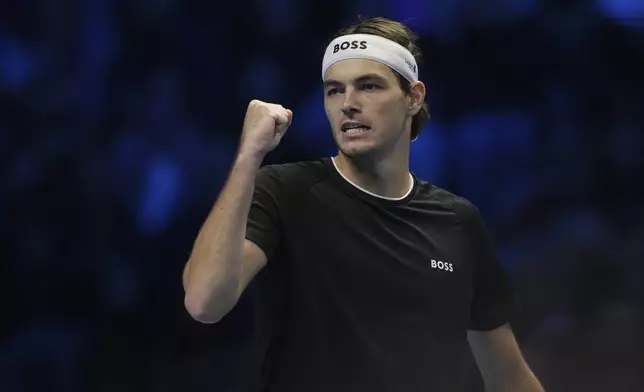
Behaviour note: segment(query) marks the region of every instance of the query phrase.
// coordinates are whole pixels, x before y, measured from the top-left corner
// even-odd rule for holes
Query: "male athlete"
[[[279,144],[294,114],[280,105],[253,100],[248,106],[237,156],[224,188],[199,233],[184,272],[185,306],[194,319],[204,323],[218,323],[235,305],[251,280],[256,279],[266,318],[261,324],[268,342],[264,348],[261,389],[268,392],[384,392],[459,391],[463,384],[463,360],[471,347],[488,392],[543,392],[541,385],[524,360],[509,324],[514,307],[514,295],[476,207],[465,199],[419,179],[409,172],[410,143],[416,138],[427,115],[424,84],[418,79],[417,50],[413,35],[402,23],[375,17],[344,30],[327,46],[322,65],[326,112],[339,152],[334,158],[262,167],[263,158]]]

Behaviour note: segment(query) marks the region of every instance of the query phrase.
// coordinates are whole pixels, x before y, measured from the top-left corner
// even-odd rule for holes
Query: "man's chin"
[[[363,159],[373,157],[377,155],[377,150],[374,146],[366,145],[340,145],[339,149],[342,154],[348,158],[353,159]]]

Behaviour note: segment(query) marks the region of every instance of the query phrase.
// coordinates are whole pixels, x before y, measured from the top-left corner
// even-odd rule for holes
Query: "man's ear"
[[[409,114],[412,116],[416,115],[421,109],[424,103],[426,92],[425,86],[420,80],[411,84],[409,96]]]

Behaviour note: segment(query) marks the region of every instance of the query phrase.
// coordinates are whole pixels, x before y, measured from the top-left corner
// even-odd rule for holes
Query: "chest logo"
[[[453,272],[453,264],[451,263],[440,261],[436,261],[438,260],[431,259],[431,267],[435,269],[438,269],[443,270],[449,272]]]

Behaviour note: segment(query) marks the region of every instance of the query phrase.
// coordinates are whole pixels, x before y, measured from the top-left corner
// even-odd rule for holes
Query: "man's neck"
[[[343,176],[348,180],[359,187],[369,192],[382,197],[391,198],[401,198],[408,194],[413,184],[413,180],[409,172],[408,160],[401,162],[397,162],[393,159],[374,162],[363,162],[354,160],[339,153],[334,159],[335,165]]]

